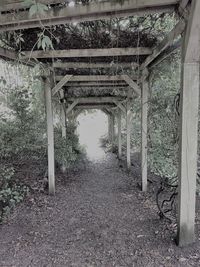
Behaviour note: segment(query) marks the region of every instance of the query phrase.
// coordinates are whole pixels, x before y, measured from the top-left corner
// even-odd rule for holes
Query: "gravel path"
[[[57,183],[57,190],[55,198],[43,194],[33,195],[25,202],[17,208],[4,225],[0,226],[0,267],[23,266],[56,266],[94,267],[127,266],[200,266],[199,247],[199,242],[188,248],[181,249],[176,247],[173,241],[173,227],[167,225],[159,220],[155,203],[152,197],[152,188],[148,194],[141,193],[137,185],[138,181],[138,176],[136,171],[129,175],[123,169],[118,167],[118,162],[113,154],[105,154],[101,160],[90,162],[86,168],[81,168],[62,177]]]

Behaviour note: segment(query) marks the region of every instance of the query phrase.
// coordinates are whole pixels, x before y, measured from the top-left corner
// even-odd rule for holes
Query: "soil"
[[[159,219],[155,198],[155,190],[154,183],[149,183],[149,193],[142,193],[137,185],[140,180],[139,165],[136,158],[129,175],[119,162],[114,154],[106,153],[103,158],[80,165],[76,171],[70,171],[63,175],[57,175],[56,196],[49,196],[45,193],[35,193],[30,195],[25,202],[18,206],[0,228],[0,267],[7,267],[16,266],[23,267],[27,266],[48,267],[53,266],[57,267],[66,266],[82,267],[141,266],[200,266],[200,229],[199,225],[200,217],[199,199],[197,199],[197,239],[196,243],[185,248],[180,248],[175,245],[174,239],[176,232],[176,225],[168,223]]]

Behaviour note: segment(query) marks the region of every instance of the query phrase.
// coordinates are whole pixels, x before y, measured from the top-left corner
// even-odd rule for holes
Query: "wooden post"
[[[126,120],[127,136],[127,169],[130,170],[131,166],[131,103],[130,99],[128,99],[127,104],[126,116]]]
[[[199,93],[199,63],[183,63],[182,68],[181,108],[180,142],[179,161],[179,205],[178,228],[178,235],[177,240],[179,245],[183,246],[188,244],[194,242],[195,238],[194,230],[195,220],[195,207],[197,167],[197,151],[198,129],[198,115]]]
[[[145,78],[142,83],[142,87],[141,104],[141,164],[142,182],[142,191],[147,191],[147,125],[148,99],[148,93],[149,87],[148,89],[149,83],[148,85],[148,80]]]
[[[199,94],[200,84],[199,79],[200,41],[200,30],[199,32],[200,24],[199,16],[200,10],[200,0],[193,0],[191,5],[190,16],[188,22],[187,27],[183,41],[182,54],[182,73],[181,96],[180,134],[179,163],[179,171],[178,175],[179,181],[179,201],[178,226],[177,241],[179,246],[184,246],[195,241],[195,212],[196,190],[197,164],[198,124]]]
[[[111,116],[111,138],[112,152],[114,150],[114,146],[115,134],[115,127],[114,129],[115,125],[115,119],[113,113]]]
[[[121,159],[122,153],[122,142],[121,127],[121,111],[119,108],[118,115],[118,158]]]
[[[52,101],[51,86],[51,85],[48,79],[44,79],[45,100],[46,104],[46,109],[47,127],[48,147],[48,176],[49,194],[55,195],[55,169],[54,150],[54,138],[53,119]]]
[[[62,137],[65,138],[66,138],[66,116],[65,109],[65,105],[62,105],[61,108],[61,121],[62,133]]]

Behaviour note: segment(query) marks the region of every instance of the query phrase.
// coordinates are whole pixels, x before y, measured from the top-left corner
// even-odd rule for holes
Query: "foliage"
[[[24,199],[24,198],[29,191],[28,187],[24,185],[18,184],[15,182],[14,177],[14,171],[13,167],[8,168],[4,167],[3,166],[0,170],[0,222],[1,222],[5,215],[13,208]]]
[[[67,138],[63,138],[62,135],[61,131],[61,127],[57,127],[55,130],[55,159],[59,165],[64,166],[68,169],[73,163],[77,161],[82,152],[82,150],[79,144],[78,136],[75,133],[76,126],[73,124],[67,126],[66,131]]]

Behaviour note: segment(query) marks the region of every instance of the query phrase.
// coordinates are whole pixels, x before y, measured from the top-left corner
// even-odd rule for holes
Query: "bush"
[[[14,179],[14,168],[10,167],[9,168],[3,167],[0,170],[0,222],[3,220],[4,216],[8,214],[8,212],[24,199],[24,198],[29,191],[28,187],[24,185],[20,184],[17,184]]]

